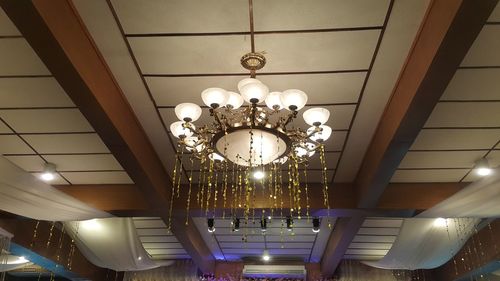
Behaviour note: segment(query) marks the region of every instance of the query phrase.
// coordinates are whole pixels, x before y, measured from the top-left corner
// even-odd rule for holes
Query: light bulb
[[[229,95],[228,99],[226,103],[226,107],[230,109],[238,109],[244,102],[244,101],[243,97],[239,94],[234,92],[229,92],[228,90],[228,95]]]
[[[308,129],[307,132],[308,135],[312,135],[309,138],[314,141],[321,142],[326,141],[331,136],[332,132],[332,128],[326,125],[323,125],[319,126],[322,130],[318,132],[315,132],[316,128],[316,126],[313,126]]]
[[[270,259],[270,257],[269,250],[265,249],[263,252],[262,259],[265,261],[269,261]]]
[[[264,178],[265,177],[265,173],[263,172],[264,171],[258,170],[254,172],[253,175],[254,179],[260,180]]]
[[[47,182],[55,179],[56,168],[55,164],[51,163],[45,163],[44,166],[43,172],[40,176],[40,179]]]
[[[40,177],[43,181],[51,181],[55,179],[55,175],[53,173],[49,172],[45,172],[41,174]]]
[[[482,158],[476,162],[475,168],[476,172],[479,176],[487,176],[491,174],[492,173],[492,169],[491,169],[488,161],[486,158]]]
[[[328,121],[330,114],[329,110],[328,110],[324,108],[317,107],[315,108],[311,108],[307,110],[303,113],[303,117],[306,123],[311,126],[318,126],[324,124]]]
[[[255,104],[263,102],[266,98],[269,92],[269,90],[267,86],[262,83],[252,82],[253,83],[248,83],[243,86],[240,91],[241,94],[244,100],[249,103],[255,103]]]
[[[490,168],[478,168],[477,170],[477,174],[481,176],[486,176],[490,175],[492,171],[491,170]]]
[[[213,108],[217,108],[223,106],[225,106],[227,101],[229,97],[229,95],[227,91],[221,88],[208,88],[201,93],[201,96],[204,103],[208,106]]]
[[[291,89],[284,91],[280,96],[282,105],[286,108],[292,111],[297,111],[303,108],[307,102],[308,97],[307,96],[303,91],[295,89]]]
[[[274,110],[280,110],[284,107],[283,106],[281,102],[281,98],[280,97],[282,93],[280,92],[272,92],[268,94],[265,100],[265,102],[268,108]]]
[[[202,111],[201,107],[196,104],[192,103],[180,103],[182,104],[178,104],[175,108],[175,113],[178,119],[187,122],[194,122],[199,119],[202,113]]]
[[[320,222],[319,218],[313,218],[313,226],[312,231],[313,233],[317,233],[320,232]]]
[[[170,130],[173,135],[178,138],[185,137],[189,137],[193,135],[193,132],[189,129],[183,126],[184,121],[176,121],[170,125]],[[194,125],[190,124],[193,128],[194,130]]]

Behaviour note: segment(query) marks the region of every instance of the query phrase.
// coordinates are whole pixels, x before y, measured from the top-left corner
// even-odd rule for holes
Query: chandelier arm
[[[314,132],[313,130],[310,134],[307,134],[306,138],[310,138],[311,137],[315,134],[323,131],[323,128],[319,127],[320,126],[315,126]]]
[[[223,124],[220,119],[218,115],[218,112],[212,108],[210,108],[210,115],[213,116],[219,129],[222,129],[223,128]]]

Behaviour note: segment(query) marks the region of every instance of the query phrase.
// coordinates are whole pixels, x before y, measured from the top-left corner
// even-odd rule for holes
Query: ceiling
[[[214,233],[207,232],[207,219],[204,217],[198,217],[193,219],[206,244],[210,249],[217,260],[232,261],[236,261],[249,258],[260,259],[263,253],[264,249],[268,249],[273,260],[295,260],[307,262],[319,262],[331,232],[326,218],[321,219],[320,233],[312,233],[312,221],[305,218],[300,219],[294,218],[293,226],[293,231],[287,231],[286,226],[286,219],[276,217],[267,222],[267,231],[264,233],[261,232],[259,219],[254,222],[251,218],[246,226],[243,217],[240,222],[240,231],[236,232],[232,230],[231,219],[216,218],[214,224],[216,229]],[[330,223],[333,225],[336,219],[331,219]],[[246,235],[247,241],[243,240]]]
[[[392,178],[391,182],[471,182],[477,180],[479,176],[472,172],[475,162],[484,157],[488,159],[492,167],[500,166],[500,79],[500,56],[497,50],[500,48],[500,8],[498,5],[493,13],[470,49],[417,138],[401,163]]]
[[[0,9],[0,82],[0,154],[26,171],[38,176],[43,169],[44,163],[49,162],[56,164],[58,174],[52,184],[115,184],[132,183],[132,181],[114,157],[86,119],[47,69],[43,63],[2,10]]]

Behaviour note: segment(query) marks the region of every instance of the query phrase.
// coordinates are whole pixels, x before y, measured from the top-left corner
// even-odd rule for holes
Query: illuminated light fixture
[[[142,258],[140,255],[138,258],[139,261],[143,259]]]
[[[194,122],[198,120],[202,113],[202,111],[201,107],[196,104],[192,103],[182,103],[178,105],[177,105],[174,110],[176,115],[179,120],[187,122]]]
[[[270,93],[269,93],[265,100],[265,102],[268,108],[272,110],[276,110],[277,111],[282,109],[283,107],[280,97],[283,94],[280,92],[272,92]]]
[[[208,232],[212,233],[216,231],[215,230],[214,219],[212,218],[208,218],[207,221],[208,228]]]
[[[315,126],[311,127],[307,130],[307,134],[310,136],[309,138],[314,141],[319,142],[323,142],[327,140],[331,136],[332,132],[332,128],[326,125],[319,125],[320,131],[317,131],[317,127]]]
[[[233,222],[233,229],[236,233],[237,232],[240,230],[240,220],[239,218],[235,218]]]
[[[288,231],[292,231],[293,229],[293,219],[291,217],[287,217],[286,221],[287,229]]]
[[[486,158],[482,158],[476,162],[475,168],[476,172],[479,176],[487,176],[491,174],[492,173],[492,169],[491,169],[488,161]]]
[[[261,230],[262,232],[266,232],[267,230],[267,222],[266,218],[264,218],[260,220]]]
[[[324,124],[328,121],[330,114],[330,113],[327,109],[318,107],[316,108],[311,108],[307,110],[303,113],[303,117],[306,123],[311,126],[319,126]]]
[[[305,92],[302,91],[297,89],[292,89],[288,90],[285,90],[280,96],[281,102],[284,107],[285,108],[291,111],[297,111],[301,109],[306,105],[308,98]]]
[[[271,257],[270,258],[269,250],[265,249],[263,252],[262,259],[265,261],[269,261]]]
[[[100,230],[102,227],[102,225],[95,219],[90,219],[92,220],[88,220],[80,222],[82,227],[87,230],[92,231]]]
[[[173,135],[178,138],[180,138],[189,137],[193,135],[192,131],[188,129],[183,126],[184,121],[179,121],[172,123],[170,126],[170,130]]]
[[[204,103],[208,106],[214,109],[215,109],[221,106],[225,106],[227,101],[229,97],[229,93],[225,90],[221,88],[208,88],[201,93],[201,96]]]
[[[23,256],[21,256],[19,257],[17,262],[20,263],[26,263],[30,261],[28,260]]]
[[[45,163],[44,166],[43,172],[40,176],[41,179],[46,182],[51,181],[55,179],[56,169],[56,165],[52,163]]]
[[[447,220],[444,218],[438,218],[436,219],[435,219],[433,224],[435,225],[433,226],[440,227],[446,227],[447,225]]]
[[[260,170],[255,170],[257,171],[254,171],[253,175],[254,179],[259,180],[263,179],[265,177],[265,173],[264,172]]]
[[[243,105],[244,101],[243,97],[239,94],[235,92],[232,92],[228,91],[229,96],[227,101],[226,104],[226,108],[235,110],[236,109],[240,108]]]
[[[270,215],[266,218],[269,220],[273,219],[272,218]]]
[[[320,222],[319,218],[313,218],[312,222],[313,224],[312,232],[316,233],[320,232]]]

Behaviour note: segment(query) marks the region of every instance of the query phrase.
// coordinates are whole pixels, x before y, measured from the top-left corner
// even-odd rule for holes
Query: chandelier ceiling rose
[[[241,60],[240,61],[242,66],[246,69],[252,71],[258,70],[262,69],[265,65],[266,64],[266,60],[265,56],[261,53],[254,52],[250,52],[242,56]]]

